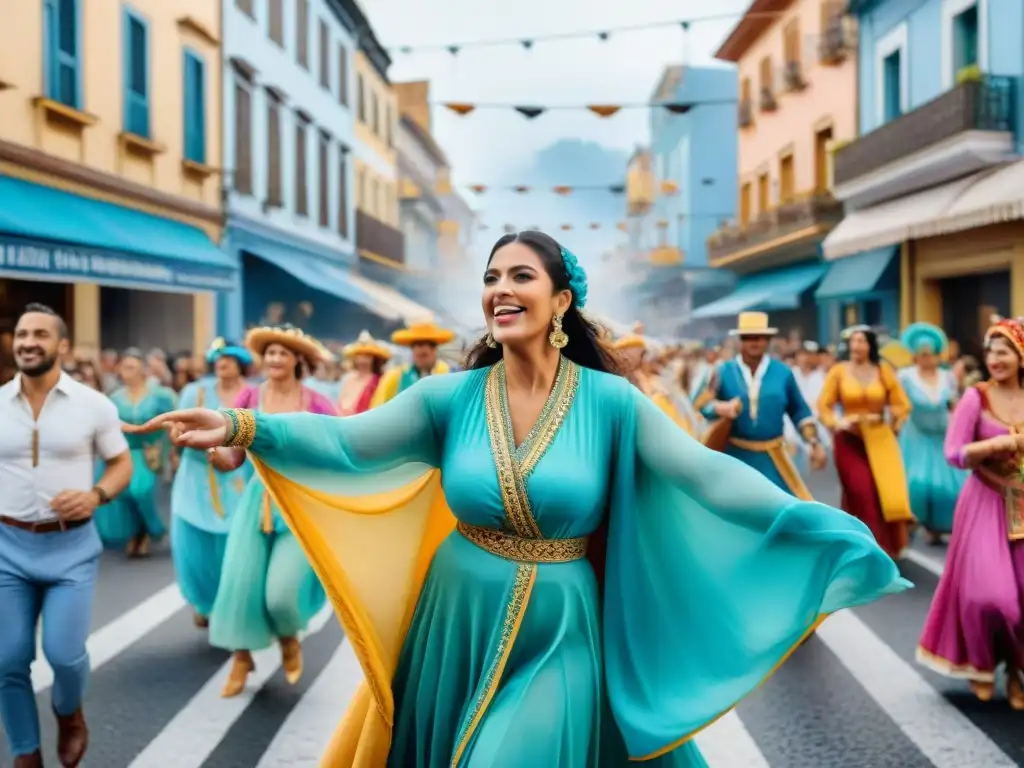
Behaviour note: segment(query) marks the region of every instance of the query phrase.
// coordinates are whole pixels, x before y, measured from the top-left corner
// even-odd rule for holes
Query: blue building
[[[967,349],[978,350],[988,314],[1024,313],[1024,260],[1017,249],[1024,236],[1024,165],[1019,159],[1022,151],[1020,82],[1024,69],[1024,4],[1018,0],[853,0],[848,10],[857,17],[859,33],[859,138],[836,151],[834,159],[834,192],[845,203],[846,217],[824,242],[824,255],[838,266],[849,260],[847,288],[871,295],[870,275],[878,273],[887,252],[901,275],[899,297],[889,290],[882,314],[898,317],[900,326],[919,319],[940,324]],[[873,268],[858,268],[857,260]]]
[[[639,315],[651,329],[671,318],[659,332],[674,333],[688,321],[691,307],[711,301],[729,290],[734,279],[730,273],[709,268],[705,241],[721,222],[733,216],[737,198],[736,164],[737,160],[735,96],[737,88],[735,72],[730,68],[673,65],[666,67],[652,95],[650,115],[650,201],[631,200],[631,235],[633,250],[650,252],[652,258],[642,261],[633,299]]]
[[[237,290],[223,296],[218,308],[219,332],[238,338],[248,326],[289,321],[326,340],[351,339],[364,327],[377,334],[401,322],[408,306],[397,292],[354,272],[357,264],[353,150],[357,93],[355,61],[357,47],[375,39],[368,22],[355,0],[274,0],[258,3],[223,0],[225,194],[228,219],[222,248],[238,261]]]

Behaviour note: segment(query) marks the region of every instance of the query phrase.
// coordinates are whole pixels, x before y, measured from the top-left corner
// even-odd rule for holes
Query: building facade
[[[410,313],[399,294],[359,272],[356,180],[361,177],[356,116],[362,114],[364,97],[359,49],[373,32],[355,0],[224,0],[224,117],[228,221],[223,247],[238,263],[237,291],[224,299],[219,318],[222,332],[236,338],[255,324],[289,322],[327,340],[348,340],[365,328],[380,334]]]
[[[825,242],[825,256],[840,266],[875,248],[897,252],[901,285],[899,312],[902,325],[921,319],[942,325],[967,351],[980,352],[981,338],[992,314],[1024,314],[1024,167],[1022,153],[1020,84],[1024,69],[1024,5],[1013,0],[922,0],[912,3],[895,0],[856,0],[848,9],[857,18],[860,39],[859,86],[860,137],[836,149],[834,161],[835,193],[846,204],[847,216]]]
[[[736,221],[715,231],[708,240],[709,266],[736,272],[739,278],[732,294],[696,310],[693,316],[729,324],[741,310],[763,310],[772,313],[773,324],[795,337],[833,339],[837,331],[832,321],[839,301],[826,276],[827,266],[820,258],[821,242],[842,218],[842,208],[830,192],[831,150],[835,143],[855,137],[857,125],[855,40],[843,15],[844,2],[756,0],[715,55],[738,66],[738,189]]]
[[[157,346],[173,352],[206,347],[214,332],[215,292],[232,288],[235,278],[233,262],[216,247],[221,235],[220,8],[216,0],[134,0],[130,4],[111,0],[26,0],[5,5],[0,37],[0,247],[0,334],[7,333],[25,303],[45,302],[66,316],[76,345],[86,355],[108,348]]]

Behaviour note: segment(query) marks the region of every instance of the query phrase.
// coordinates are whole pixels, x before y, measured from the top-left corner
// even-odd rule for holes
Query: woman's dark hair
[[[863,335],[868,344],[869,348],[868,357],[870,362],[875,365],[881,365],[881,358],[877,333],[871,328],[867,326],[856,326],[844,332],[844,337],[841,343],[838,356],[840,360],[849,361],[850,357],[850,342],[855,334]]]
[[[1016,348],[1006,337],[999,334],[993,334],[986,342],[983,350],[987,353],[994,341],[999,340],[1009,348],[1017,357],[1019,362],[1024,363],[1024,360]],[[991,380],[991,374],[988,369],[986,360],[985,366],[978,366],[984,370],[981,377],[985,382]],[[1024,387],[1024,366],[1018,369],[1018,384]]]
[[[603,372],[622,375],[621,369],[615,354],[601,341],[602,329],[583,315],[575,305],[575,298],[562,319],[562,328],[568,338],[568,344],[561,351],[564,356],[579,365]],[[496,251],[511,243],[518,242],[528,247],[537,255],[553,284],[554,293],[570,289],[569,277],[566,271],[561,253],[561,247],[555,239],[539,231],[529,230],[502,236],[492,248],[488,258],[488,266]],[[464,369],[475,369],[489,367],[502,359],[502,346],[489,347],[485,337],[478,340],[472,345],[465,358]]]

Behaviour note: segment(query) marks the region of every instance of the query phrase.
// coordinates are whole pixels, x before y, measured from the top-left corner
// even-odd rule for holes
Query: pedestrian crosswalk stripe
[[[741,718],[734,709],[697,736],[697,744],[707,763],[714,768],[771,768],[755,741],[742,722]]]
[[[129,768],[201,768],[223,739],[231,727],[243,714],[256,694],[280,668],[280,650],[275,646],[252,654],[257,668],[249,677],[246,689],[239,696],[227,699],[221,697],[221,691],[232,664],[231,660],[226,662],[133,761]],[[319,612],[309,623],[306,636],[320,632],[335,617],[329,605]]]
[[[335,651],[331,659],[282,724],[256,768],[277,768],[281,766],[316,765],[327,748],[348,703],[363,679],[363,673],[350,643],[345,638]]]
[[[91,634],[87,641],[91,669],[95,670],[118,656],[180,610],[186,605],[176,584],[170,584]],[[37,635],[37,661],[32,668],[33,690],[38,693],[50,687],[53,682],[53,670],[46,661]]]
[[[903,554],[904,558],[937,576],[941,576],[944,570],[944,562],[938,558],[927,555],[912,549],[908,549]]]
[[[819,627],[817,635],[889,717],[936,768],[964,768],[968,766],[984,766],[988,768],[1016,768],[1017,764],[965,716],[943,697],[851,611],[843,611],[832,616]]]

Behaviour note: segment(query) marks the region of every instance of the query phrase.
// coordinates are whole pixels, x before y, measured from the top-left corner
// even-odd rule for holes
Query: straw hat
[[[301,329],[289,325],[255,328],[249,331],[246,338],[246,346],[257,355],[262,356],[267,348],[273,344],[280,344],[305,360],[311,365],[316,366],[325,359],[324,355],[325,349],[315,338],[304,333]]]
[[[346,358],[350,358],[360,355],[367,355],[378,358],[385,361],[390,359],[392,352],[375,340],[367,331],[363,330],[359,335],[356,341],[344,347],[343,352]]]
[[[734,337],[753,336],[772,336],[777,335],[779,329],[769,326],[769,318],[767,313],[761,312],[743,312],[739,314],[736,328],[729,331],[729,335]]]
[[[638,349],[647,349],[647,342],[642,336],[635,334],[629,334],[614,341],[612,346],[615,350]]]
[[[428,343],[436,345],[442,345],[451,342],[455,337],[455,332],[440,327],[432,321],[409,324],[406,328],[393,333],[391,338],[393,343],[405,346],[411,346],[418,343]]]

